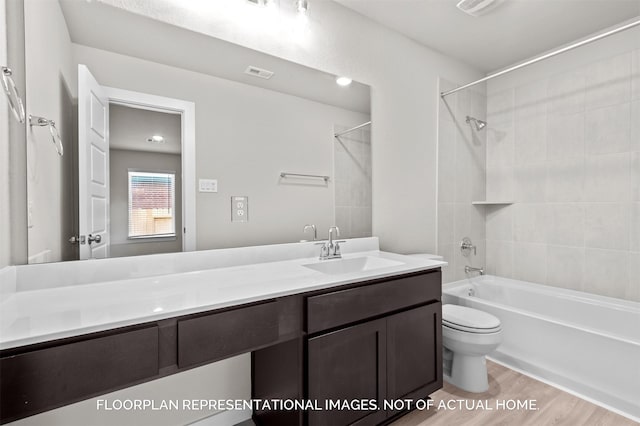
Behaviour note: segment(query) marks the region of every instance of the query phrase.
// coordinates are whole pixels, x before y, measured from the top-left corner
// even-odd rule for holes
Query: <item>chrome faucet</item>
[[[303,229],[303,233],[306,233],[307,229],[312,229],[313,231],[313,240],[311,241],[317,241],[317,230],[315,225],[313,224],[306,224]]]
[[[467,265],[465,267],[465,273],[470,274],[468,273],[475,272],[479,272],[480,275],[484,275],[484,269],[482,268],[478,268]]]
[[[320,260],[333,259],[338,258],[342,258],[340,246],[339,244],[347,242],[343,240],[337,241],[334,240],[334,230],[337,236],[341,235],[338,226],[333,226],[329,228],[329,240],[324,242],[317,243],[315,244],[322,245],[321,249]]]

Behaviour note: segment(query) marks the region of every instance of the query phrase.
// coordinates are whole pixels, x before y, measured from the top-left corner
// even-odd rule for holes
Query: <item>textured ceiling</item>
[[[426,46],[433,48],[447,55],[452,56],[485,72],[494,71],[630,19],[640,16],[640,0],[505,0],[484,16],[474,18],[456,9],[457,0],[334,0],[339,3]]]

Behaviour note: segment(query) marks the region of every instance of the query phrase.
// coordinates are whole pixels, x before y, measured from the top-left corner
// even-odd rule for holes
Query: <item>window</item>
[[[141,238],[175,237],[175,172],[145,172],[128,170],[128,191],[129,195],[128,212],[128,238]]]

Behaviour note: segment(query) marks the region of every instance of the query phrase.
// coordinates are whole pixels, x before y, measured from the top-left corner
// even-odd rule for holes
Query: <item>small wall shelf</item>
[[[472,205],[509,205],[513,204],[513,201],[472,201]]]

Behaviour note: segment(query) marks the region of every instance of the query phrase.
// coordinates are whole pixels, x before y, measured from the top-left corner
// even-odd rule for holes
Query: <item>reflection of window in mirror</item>
[[[137,171],[129,170],[128,175],[128,192],[129,196],[128,209],[128,239],[164,237],[175,237],[175,172],[167,172]]]

